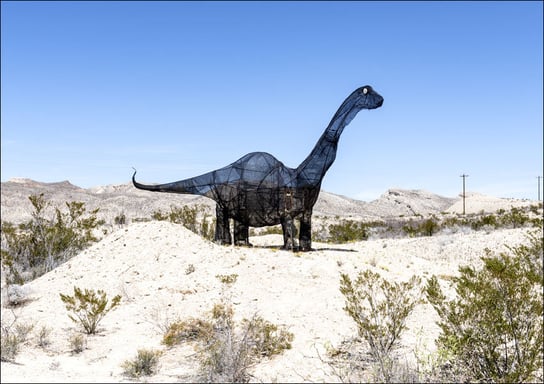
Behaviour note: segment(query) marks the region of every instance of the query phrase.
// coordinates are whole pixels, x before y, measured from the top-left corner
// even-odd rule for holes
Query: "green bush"
[[[501,225],[499,220],[496,216],[491,214],[492,215],[482,215],[479,217],[475,219],[470,221],[471,228],[475,230],[479,230],[486,226],[490,227],[497,228]]]
[[[368,230],[368,224],[351,220],[343,220],[336,224],[330,224],[328,228],[329,232],[329,237],[327,240],[328,242],[337,243],[343,243],[355,241],[367,240],[369,235]]]
[[[360,272],[355,282],[346,274],[341,274],[340,289],[345,298],[346,304],[344,309],[357,325],[359,336],[365,340],[369,346],[371,358],[378,364],[378,381],[389,382],[393,380],[392,374],[395,363],[391,354],[398,346],[400,336],[406,328],[405,322],[420,298],[420,279],[414,275],[408,282],[396,283],[391,283],[383,278],[378,274],[368,270]]]
[[[502,217],[503,222],[505,226],[510,226],[514,228],[519,228],[524,226],[528,221],[529,223],[529,218],[522,208],[512,207],[511,210]]]
[[[86,217],[86,210],[83,202],[69,202],[65,204],[69,212],[62,212],[59,208],[55,208],[53,217],[48,216],[46,212],[50,204],[44,197],[43,193],[39,195],[31,195],[29,199],[33,208],[31,221],[16,226],[8,222],[2,222],[1,226],[2,238],[2,247],[1,252],[2,264],[7,271],[7,284],[22,284],[39,276],[53,269],[73,256],[93,242],[97,240],[92,231],[101,223],[96,216],[98,209],[92,211]]]
[[[427,236],[431,236],[438,231],[440,227],[438,223],[432,218],[425,220],[420,226],[420,232]]]
[[[409,237],[414,237],[419,235],[424,236],[431,236],[437,232],[440,228],[440,226],[436,219],[433,217],[426,220],[415,222],[410,219],[408,223],[403,226],[402,229]]]
[[[543,295],[542,248],[543,238],[533,234],[529,238],[529,245],[510,248],[510,252],[493,255],[488,250],[488,255],[482,258],[483,268],[467,266],[459,268],[460,276],[454,279],[456,298],[449,300],[444,295],[436,277],[429,278],[425,290],[427,298],[440,316],[441,333],[437,341],[438,347],[448,355],[452,356],[452,363],[461,376],[468,377],[471,381],[516,382],[534,381],[537,370],[542,367],[543,325]]]
[[[71,320],[82,325],[87,334],[93,334],[97,332],[97,327],[100,322],[107,313],[114,308],[119,305],[121,299],[121,295],[116,295],[112,300],[109,306],[107,296],[105,292],[101,290],[95,291],[91,289],[85,289],[83,292],[80,288],[74,287],[74,296],[65,295],[61,293],[60,296],[68,311],[73,313],[68,315]]]
[[[192,207],[188,206],[177,207],[171,206],[170,212],[164,213],[161,210],[153,212],[151,219],[163,221],[167,220],[173,223],[180,224],[195,233],[209,240],[214,239],[214,231],[215,219],[210,219],[209,215],[205,212],[205,208],[199,205],[197,205]]]

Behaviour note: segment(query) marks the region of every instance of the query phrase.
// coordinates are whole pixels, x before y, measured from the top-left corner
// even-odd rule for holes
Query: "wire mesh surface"
[[[281,224],[284,236],[284,248],[296,248],[294,219],[300,220],[300,228],[299,241],[301,250],[311,250],[311,217],[313,206],[317,200],[324,175],[335,160],[338,142],[343,130],[361,109],[375,109],[382,105],[384,99],[369,86],[364,86],[354,91],[341,105],[308,157],[296,168],[289,168],[270,154],[265,152],[252,152],[225,167],[191,178],[170,183],[154,185],[147,185],[136,182],[134,172],[133,183],[136,188],[150,191],[202,195],[210,198],[217,202],[215,240],[221,243],[228,244],[232,243],[229,224],[230,219],[234,219],[234,243],[249,245],[248,227],[260,227]]]

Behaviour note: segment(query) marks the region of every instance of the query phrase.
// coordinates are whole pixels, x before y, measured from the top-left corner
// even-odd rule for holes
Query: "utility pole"
[[[470,175],[463,174],[459,176],[463,178],[463,191],[462,195],[463,201],[463,215],[465,215],[465,196],[466,198],[465,189],[465,179]]]
[[[542,178],[542,176],[537,176],[538,182],[538,201],[541,201],[540,194],[540,181]]]

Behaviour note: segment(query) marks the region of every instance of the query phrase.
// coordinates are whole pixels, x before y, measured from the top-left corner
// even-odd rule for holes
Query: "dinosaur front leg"
[[[312,211],[306,212],[302,214],[300,221],[300,229],[299,242],[301,251],[312,251],[311,244],[311,221]]]
[[[251,246],[253,245],[249,243],[249,227],[248,225],[237,220],[234,220],[234,244],[240,246]]]
[[[281,219],[281,223],[283,234],[284,244],[283,249],[287,250],[291,250],[295,249],[294,239],[296,235],[296,229],[293,220],[290,216],[288,216]]]
[[[230,245],[232,242],[230,231],[230,226],[228,214],[227,210],[222,208],[218,205],[216,205],[216,220],[215,239],[214,237],[215,242],[224,245]]]

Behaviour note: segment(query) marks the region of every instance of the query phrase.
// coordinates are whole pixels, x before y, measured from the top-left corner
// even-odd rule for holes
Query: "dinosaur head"
[[[375,92],[371,86],[367,85],[356,89],[353,94],[356,96],[356,102],[358,106],[362,109],[374,109],[378,108],[382,106],[384,100],[382,96]]]

